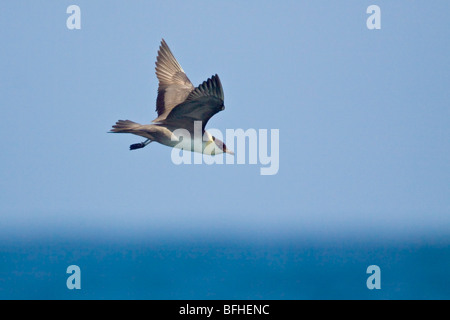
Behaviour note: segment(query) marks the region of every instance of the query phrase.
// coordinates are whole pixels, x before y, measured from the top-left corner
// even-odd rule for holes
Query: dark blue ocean
[[[241,239],[215,240],[211,238],[162,238],[123,240],[110,240],[91,238],[79,239],[72,237],[43,237],[34,239],[2,239],[0,245],[0,299],[267,299],[450,299],[450,239],[445,237],[440,239],[396,240],[332,239],[323,240],[293,239],[263,240],[256,241]],[[80,289],[69,290],[65,284],[69,275],[65,271],[70,264],[80,266]],[[369,265],[379,265],[381,289],[368,289],[366,283],[369,276],[366,272]]]

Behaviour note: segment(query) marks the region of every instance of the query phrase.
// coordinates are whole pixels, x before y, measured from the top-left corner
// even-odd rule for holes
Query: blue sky
[[[19,1],[3,1],[0,11],[0,114],[3,122],[0,128],[0,230],[2,234],[20,237],[38,235],[68,234],[106,237],[159,234],[172,235],[206,233],[219,237],[233,235],[253,236],[354,234],[413,235],[439,232],[447,235],[450,228],[450,182],[449,45],[450,31],[448,17],[450,6],[447,1],[306,1]],[[154,65],[161,37],[165,39],[192,82],[197,85],[215,73],[219,74],[224,88],[226,110],[214,116],[208,124],[208,128],[280,129],[280,167],[277,176],[259,175],[260,165],[175,165],[170,161],[171,149],[154,143],[144,149],[130,152],[129,145],[141,141],[140,137],[106,133],[119,118],[147,124],[154,119],[157,84]],[[366,7],[375,3],[381,7],[381,30],[368,30]],[[81,8],[81,30],[68,30],[66,7],[75,3]]]

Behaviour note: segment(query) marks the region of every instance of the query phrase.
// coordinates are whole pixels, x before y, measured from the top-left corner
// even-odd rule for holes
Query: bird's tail
[[[114,126],[113,124],[113,129],[111,129],[111,132],[118,133],[132,133],[136,134],[136,133],[139,129],[141,126],[141,125],[132,121],[128,120],[118,120]]]

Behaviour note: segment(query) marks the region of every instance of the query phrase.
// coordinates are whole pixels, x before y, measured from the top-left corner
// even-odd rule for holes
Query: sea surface
[[[450,299],[450,239],[446,237],[437,240],[391,241],[372,241],[345,239],[312,240],[304,239],[280,239],[273,241],[236,239],[220,240],[210,238],[192,239],[181,238],[117,240],[63,238],[65,237],[33,239],[4,239],[0,241],[0,299],[212,299],[281,299],[285,300],[302,299]],[[380,268],[380,289],[368,289],[367,284],[367,268],[374,264]],[[66,272],[69,265],[76,265],[80,268],[79,281],[81,289],[67,289],[67,278],[72,275]]]

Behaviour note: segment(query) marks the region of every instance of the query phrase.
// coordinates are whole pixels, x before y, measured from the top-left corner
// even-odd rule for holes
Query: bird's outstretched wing
[[[156,65],[156,74],[159,81],[158,94],[157,96],[156,109],[158,116],[153,122],[164,120],[174,107],[183,102],[184,102],[189,95],[195,88],[186,75],[180,65],[175,58],[164,39],[162,39],[157,58]]]
[[[167,116],[166,120],[169,121],[175,120],[196,121],[202,121],[202,125],[203,131],[210,118],[220,111],[224,109],[224,94],[220,79],[217,74],[205,81],[191,92],[186,99],[186,101],[176,106]]]

